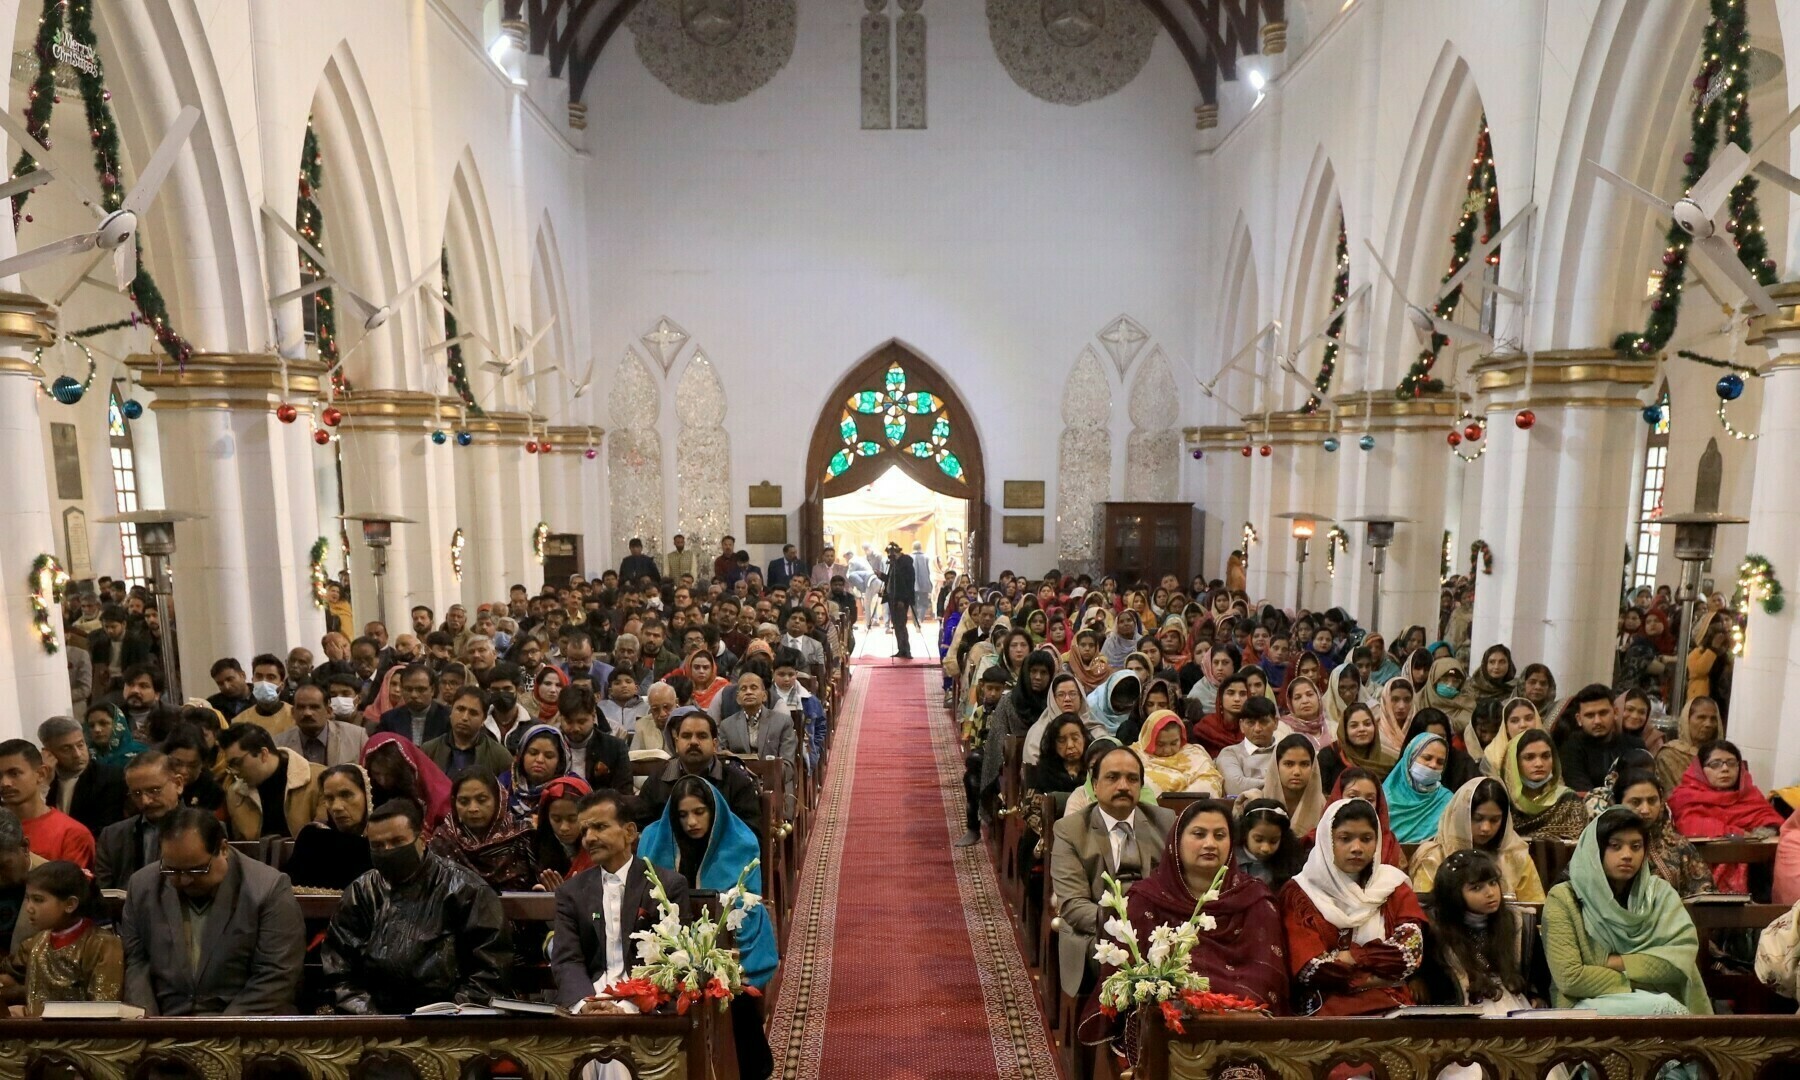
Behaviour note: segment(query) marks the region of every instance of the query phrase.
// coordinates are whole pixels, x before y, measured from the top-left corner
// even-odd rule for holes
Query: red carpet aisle
[[[941,704],[940,671],[934,664],[858,660],[836,743],[822,813],[802,879],[771,1042],[787,1080],[840,1080],[844,1078],[1056,1080],[1053,1058],[984,848],[952,849],[950,841],[963,831],[961,762]]]

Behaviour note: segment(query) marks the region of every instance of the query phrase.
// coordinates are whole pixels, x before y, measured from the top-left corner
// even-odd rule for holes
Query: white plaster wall
[[[1139,78],[1116,95],[1074,108],[1044,103],[1014,85],[993,55],[982,4],[928,4],[929,129],[864,133],[859,127],[858,7],[801,2],[795,56],[771,82],[738,103],[706,107],[682,100],[655,81],[635,58],[630,31],[620,31],[590,83],[591,333],[603,356],[617,356],[666,313],[704,345],[732,402],[725,423],[733,449],[733,520],[741,526],[747,487],[763,479],[781,485],[791,515],[816,478],[803,475],[808,441],[827,392],[849,367],[890,338],[899,338],[939,365],[973,409],[986,460],[987,495],[995,510],[990,567],[1041,570],[1057,550],[1052,520],[1044,546],[1025,551],[998,543],[999,490],[1004,479],[1046,479],[1053,507],[1062,384],[1085,342],[1122,311],[1149,329],[1179,369],[1192,362],[1191,285],[1195,265],[1207,257],[1192,232],[1203,197],[1193,181],[1192,80],[1165,34]],[[664,453],[668,522],[676,520],[672,441]],[[1114,432],[1129,431],[1126,393],[1115,393]],[[674,408],[664,405],[665,440],[675,432]]]

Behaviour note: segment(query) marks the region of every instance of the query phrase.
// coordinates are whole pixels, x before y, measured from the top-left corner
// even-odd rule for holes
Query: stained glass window
[[[966,480],[960,460],[948,448],[952,424],[944,412],[946,401],[927,390],[909,390],[909,375],[901,364],[895,363],[884,372],[882,390],[864,389],[850,395],[840,421],[839,431],[844,447],[835,453],[826,467],[826,479],[833,479],[850,469],[855,457],[874,457],[888,449],[899,449],[912,457],[934,460],[945,475],[962,482]],[[923,438],[908,439],[913,417],[929,418],[930,425]],[[863,430],[858,417],[879,418],[879,440],[873,437],[877,432]]]

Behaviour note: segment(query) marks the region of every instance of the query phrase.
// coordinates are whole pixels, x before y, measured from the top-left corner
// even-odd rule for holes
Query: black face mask
[[[381,851],[371,851],[371,864],[392,887],[409,880],[419,871],[423,856],[417,844],[410,844],[403,847]]]
[[[492,696],[492,704],[495,712],[502,715],[511,713],[515,709],[517,702],[517,694],[510,691],[497,691]]]

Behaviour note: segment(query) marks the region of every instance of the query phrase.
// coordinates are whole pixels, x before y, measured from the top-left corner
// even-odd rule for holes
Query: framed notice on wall
[[[1045,509],[1045,485],[1044,481],[1006,480],[1003,484],[1003,509]]]
[[[745,543],[752,544],[785,545],[788,541],[788,519],[786,514],[750,514],[745,516]]]
[[[91,559],[87,521],[84,511],[74,506],[62,511],[66,557],[66,569],[71,579],[77,581],[94,577]]]
[[[1041,515],[1005,515],[1003,519],[1003,542],[1011,545],[1026,546],[1043,543],[1045,535],[1045,517]]]
[[[51,422],[50,427],[54,471],[58,498],[65,500],[78,500],[83,498],[83,489],[77,427],[73,424]]]

